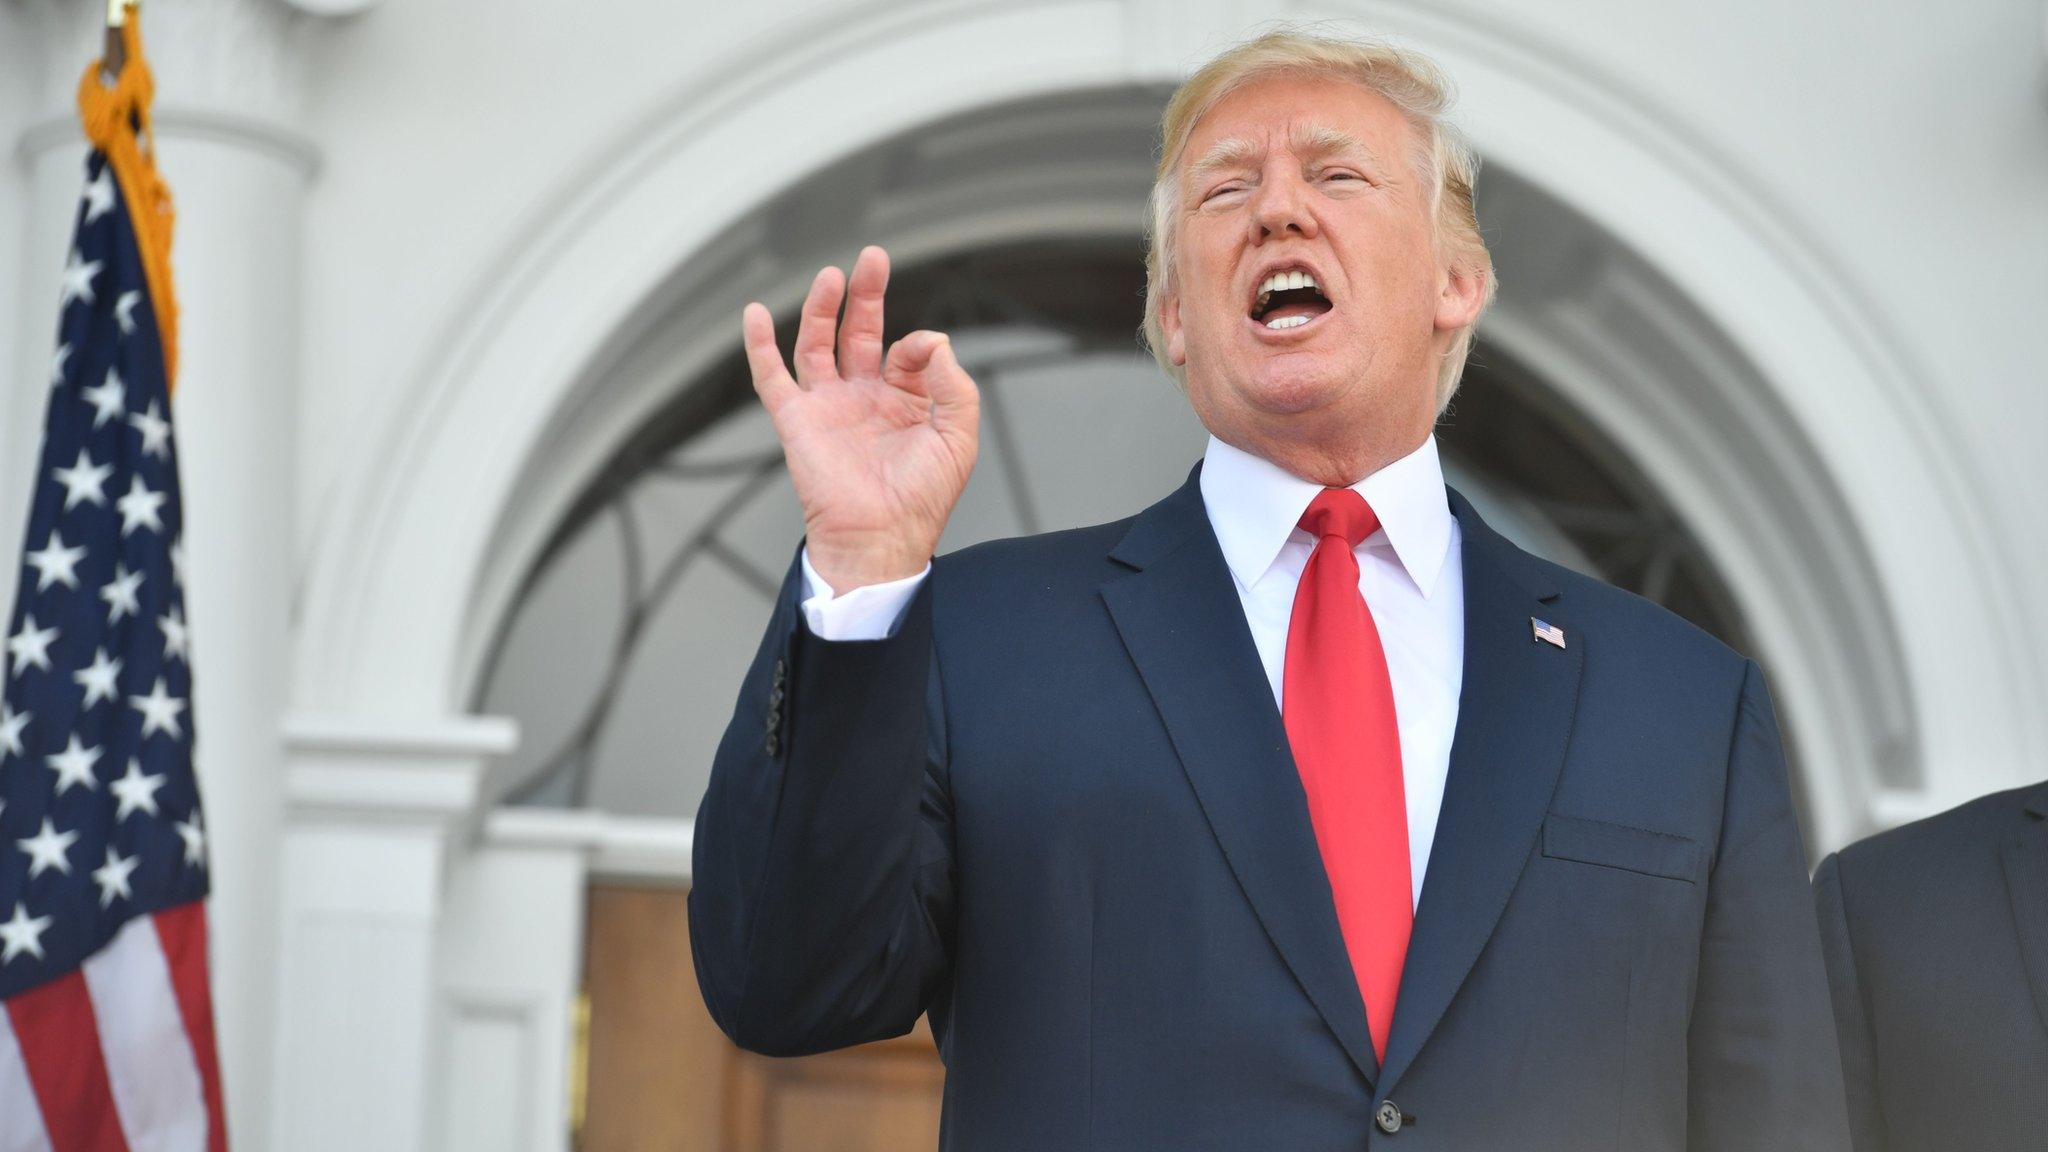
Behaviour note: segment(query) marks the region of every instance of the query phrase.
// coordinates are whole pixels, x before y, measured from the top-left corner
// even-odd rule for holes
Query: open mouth
[[[1324,294],[1311,273],[1299,270],[1274,272],[1259,287],[1249,313],[1251,319],[1270,330],[1281,331],[1305,325],[1333,308],[1333,304]]]

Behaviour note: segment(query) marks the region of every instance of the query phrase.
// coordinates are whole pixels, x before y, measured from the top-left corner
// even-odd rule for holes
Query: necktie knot
[[[1353,550],[1380,528],[1379,519],[1361,494],[1350,488],[1325,488],[1316,495],[1298,523],[1300,527],[1320,540],[1329,536],[1341,536]]]

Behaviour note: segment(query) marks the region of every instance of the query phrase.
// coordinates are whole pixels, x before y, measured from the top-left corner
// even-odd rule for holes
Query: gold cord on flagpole
[[[178,365],[178,312],[172,283],[170,253],[175,214],[169,191],[157,170],[151,113],[155,82],[143,55],[137,14],[138,0],[108,0],[109,47],[102,59],[90,63],[80,77],[77,96],[83,131],[96,149],[104,154],[128,208],[158,328],[167,386],[175,391]]]

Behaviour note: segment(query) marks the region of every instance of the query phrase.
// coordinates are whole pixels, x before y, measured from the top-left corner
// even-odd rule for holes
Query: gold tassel
[[[178,341],[178,312],[173,285],[170,254],[175,214],[170,192],[157,169],[151,112],[155,84],[143,56],[137,16],[131,11],[118,31],[122,48],[119,70],[110,84],[102,80],[104,61],[96,60],[87,67],[78,85],[78,103],[83,130],[94,147],[105,154],[129,210],[160,335],[167,387],[175,391]]]

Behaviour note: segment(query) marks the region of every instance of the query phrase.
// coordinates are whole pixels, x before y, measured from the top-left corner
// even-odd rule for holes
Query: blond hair
[[[1165,296],[1178,288],[1174,248],[1182,161],[1196,124],[1218,101],[1248,82],[1276,75],[1309,75],[1349,81],[1367,87],[1392,103],[1415,129],[1416,145],[1409,163],[1430,189],[1429,211],[1437,255],[1454,268],[1485,274],[1481,315],[1497,291],[1492,262],[1478,226],[1473,192],[1479,161],[1460,131],[1443,116],[1455,98],[1451,83],[1435,63],[1420,54],[1372,39],[1349,39],[1280,28],[1234,47],[1206,63],[1176,90],[1162,116],[1160,160],[1150,198],[1144,340],[1161,367],[1185,388],[1185,369],[1169,360],[1159,313]],[[1436,383],[1438,413],[1447,406],[1462,376],[1478,316],[1458,332],[1443,356]]]

